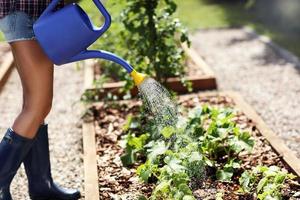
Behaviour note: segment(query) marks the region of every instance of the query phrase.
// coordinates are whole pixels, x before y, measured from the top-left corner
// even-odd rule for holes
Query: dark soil
[[[119,157],[123,154],[123,149],[119,145],[123,133],[122,128],[126,120],[128,114],[133,114],[139,113],[140,101],[124,101],[113,104],[101,103],[92,108],[95,119],[98,162],[100,193],[100,199],[117,199],[121,197],[124,199],[134,199],[139,194],[150,196],[153,185],[141,183],[135,173],[135,167],[128,169],[123,167]],[[237,114],[234,120],[244,130],[250,131],[255,139],[255,146],[253,151],[250,155],[245,153],[240,154],[243,169],[251,169],[251,167],[259,165],[265,165],[269,166],[274,165],[285,168],[286,170],[291,171],[289,167],[283,163],[279,155],[278,156],[256,127],[255,123],[241,112],[237,110]],[[255,197],[248,195],[241,195],[237,193],[238,188],[238,175],[231,184],[217,181],[213,177],[214,172],[207,170],[207,179],[199,181],[195,180],[191,183],[196,199],[215,199],[215,194],[220,191],[224,193],[224,200],[243,199],[241,200],[255,199]],[[190,108],[194,107],[198,105],[206,104],[219,107],[228,107],[235,108],[233,100],[225,96],[213,95],[204,97],[199,95],[189,95],[179,99],[179,104],[185,107]],[[291,199],[292,194],[296,191],[300,191],[300,187],[298,183],[290,181],[284,191],[284,199]]]

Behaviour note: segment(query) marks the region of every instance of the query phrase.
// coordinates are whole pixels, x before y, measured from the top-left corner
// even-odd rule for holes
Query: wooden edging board
[[[85,199],[88,200],[99,200],[99,190],[98,177],[97,162],[96,147],[96,143],[95,139],[96,139],[94,127],[94,121],[88,122],[83,121],[82,130],[83,137],[84,169],[84,177]],[[92,68],[87,67],[89,68],[84,68],[84,89],[91,87],[93,83],[93,72]],[[86,109],[86,106],[82,105],[83,109]],[[87,63],[87,66],[89,66],[89,63]],[[87,62],[92,62],[90,61],[84,61]]]
[[[99,200],[99,189],[98,176],[97,163],[96,146],[95,137],[96,139],[93,121],[88,123],[83,123],[82,129],[83,135],[83,140],[84,158],[84,162],[85,194],[85,199],[88,200]]]
[[[296,156],[273,131],[270,130],[262,119],[254,110],[238,93],[230,91],[225,92],[203,92],[200,96],[206,97],[218,95],[227,96],[231,98],[235,104],[238,109],[242,112],[250,119],[254,122],[260,132],[266,139],[283,160],[299,178],[300,176],[300,160]],[[83,126],[84,150],[85,154],[84,158],[85,168],[85,180],[86,196],[86,200],[99,200],[99,187],[98,182],[97,161],[94,123],[84,123]],[[199,93],[193,94],[183,95],[182,98],[189,98],[192,96],[199,96]],[[96,106],[104,102],[93,103],[92,105]]]
[[[217,88],[217,83],[215,75],[211,69],[202,58],[198,54],[193,48],[189,48],[185,45],[183,45],[183,49],[187,54],[190,59],[194,62],[196,66],[198,66],[203,73],[203,75],[195,76],[190,76],[186,77],[186,80],[192,82],[193,86],[193,90],[194,92],[202,90],[212,90]],[[168,79],[166,84],[169,89],[179,93],[179,94],[183,94],[188,92],[187,88],[183,86],[182,82],[181,82],[180,78],[173,77],[175,78],[170,78]],[[124,87],[125,83],[126,82],[119,82],[105,83],[101,89],[106,93],[109,92],[118,95],[120,89]],[[97,91],[98,89],[92,86],[89,88],[87,88],[87,90],[92,91]],[[131,91],[132,95],[136,95],[137,94],[137,90],[136,88]],[[91,67],[93,66],[88,66]]]
[[[253,108],[247,103],[246,103],[240,95],[234,92],[228,92],[224,94],[226,94],[233,99],[236,104],[238,108],[240,108],[242,112],[244,112],[246,116],[247,116],[255,122],[257,128],[270,144],[276,152],[282,159],[286,164],[290,166],[290,167],[296,175],[300,178],[300,159],[296,156],[294,152],[285,145],[284,141],[271,130]]]
[[[4,55],[4,60],[0,67],[0,93],[6,83],[13,68],[14,63],[14,59],[12,53],[13,52],[9,52]]]

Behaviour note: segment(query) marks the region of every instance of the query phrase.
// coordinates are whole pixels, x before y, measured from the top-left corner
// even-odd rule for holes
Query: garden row
[[[297,181],[300,174],[299,160],[266,126],[260,117],[243,100],[239,95],[232,93],[205,93],[187,95],[179,97],[179,103],[183,108],[182,117],[176,127],[167,127],[158,131],[155,124],[144,114],[141,102],[136,100],[108,102],[100,102],[92,104],[85,119],[83,132],[85,156],[86,190],[86,199],[145,199],[151,197],[151,199],[278,199],[295,199],[299,198],[300,185]]]

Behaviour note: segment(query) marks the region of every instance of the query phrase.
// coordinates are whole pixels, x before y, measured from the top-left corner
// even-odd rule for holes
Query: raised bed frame
[[[14,61],[13,56],[11,52],[9,52],[4,55],[4,59],[0,67],[0,93],[6,83],[12,70],[14,65]]]
[[[237,108],[241,111],[255,123],[257,127],[260,132],[266,139],[272,147],[276,152],[298,177],[300,177],[300,161],[290,149],[284,144],[283,140],[278,137],[272,130],[270,130],[262,119],[253,109],[249,104],[247,104],[239,94],[234,92],[205,92],[199,96],[210,96],[218,94],[226,96],[232,98]],[[84,153],[85,175],[85,199],[90,200],[98,200],[99,198],[98,174],[97,169],[97,160],[95,140],[96,135],[95,131],[94,122],[87,123],[83,123],[83,133]],[[181,96],[184,98],[192,96],[194,94]],[[96,105],[97,103],[92,104]]]
[[[194,62],[196,66],[198,66],[203,73],[202,75],[192,76],[188,76],[187,75],[186,80],[192,82],[193,86],[192,85],[193,89],[194,92],[202,90],[212,90],[217,89],[217,83],[216,78],[214,73],[211,69],[206,63],[198,54],[193,48],[189,48],[185,45],[183,45],[183,49],[184,49],[188,57]],[[180,78],[175,77],[173,78],[168,78],[166,84],[168,88],[180,94],[183,94],[188,92],[187,88],[182,85]],[[101,89],[106,93],[110,92],[116,95],[118,95],[118,93],[119,89],[124,87],[125,83],[120,81],[120,82],[105,83]],[[85,89],[89,91],[93,91],[97,92],[99,89],[96,88],[92,85],[89,87]],[[94,80],[94,74],[93,70],[87,70],[92,74],[88,75]],[[137,89],[135,88],[131,91],[132,95],[136,95],[137,93]],[[93,64],[89,64],[91,65],[84,66],[87,68],[93,68]]]

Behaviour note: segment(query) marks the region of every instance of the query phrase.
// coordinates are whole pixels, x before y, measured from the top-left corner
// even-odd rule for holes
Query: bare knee
[[[33,118],[42,122],[47,116],[50,112],[52,107],[52,98],[48,98],[50,99],[40,99],[33,101],[26,101],[23,107],[23,112],[25,112],[31,115],[32,115]]]
[[[52,103],[52,99],[42,100],[42,99],[38,101],[30,101],[26,100],[23,108],[22,111],[15,121],[13,125],[13,129],[19,134],[25,137],[32,138],[36,135],[36,132],[41,123],[42,123],[50,111],[51,109]]]

